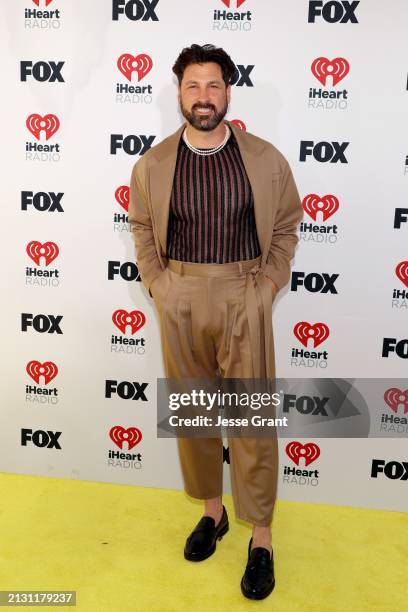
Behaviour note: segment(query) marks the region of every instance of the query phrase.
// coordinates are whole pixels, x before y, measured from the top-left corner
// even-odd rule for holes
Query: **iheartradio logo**
[[[232,119],[234,120],[230,120],[230,122],[239,128],[244,131],[247,131],[247,129],[246,125],[242,120],[238,119]]]
[[[393,410],[397,415],[400,404],[401,405],[405,414],[408,413],[408,388],[404,391],[397,388],[391,388],[386,390],[384,394],[384,400],[391,410]]]
[[[57,376],[58,372],[58,368],[56,364],[50,361],[44,362],[42,363],[36,360],[32,360],[27,364],[26,369],[29,376],[38,384],[40,384],[40,377],[43,377],[44,383],[46,385]]]
[[[285,450],[288,457],[298,466],[301,458],[304,458],[306,467],[317,459],[320,455],[320,449],[318,445],[314,443],[307,443],[303,445],[297,441],[290,441],[286,446]]]
[[[233,2],[230,0],[221,0],[225,6],[226,5],[228,8],[232,8],[230,7],[233,6]],[[238,8],[247,0],[236,0],[236,8]]]
[[[47,266],[58,257],[59,251],[57,244],[53,242],[49,242],[41,243],[37,241],[32,241],[27,244],[26,251],[30,258],[39,266],[42,257],[46,266]]]
[[[138,428],[134,427],[130,427],[126,429],[118,425],[111,428],[109,432],[110,439],[121,449],[123,448],[123,443],[127,442],[128,446],[128,450],[130,450],[142,441],[142,433]]]
[[[117,66],[122,74],[131,82],[133,72],[136,73],[138,82],[140,81],[151,71],[153,64],[151,57],[145,54],[134,55],[128,54],[122,54],[117,61]]]
[[[396,267],[395,272],[398,278],[403,282],[406,287],[408,287],[408,261],[401,261]]]
[[[348,74],[350,67],[348,62],[345,58],[339,57],[335,58],[331,61],[325,57],[319,57],[314,60],[311,66],[311,70],[314,76],[321,82],[323,86],[326,86],[327,77],[332,76],[333,87],[335,86]]]
[[[53,114],[49,114],[42,116],[38,114],[32,114],[28,116],[26,122],[26,126],[31,133],[32,133],[34,137],[40,140],[40,135],[43,130],[46,136],[46,141],[50,138],[56,133],[60,126],[59,120],[57,116]]]
[[[132,335],[142,328],[146,321],[146,318],[143,312],[136,310],[129,312],[123,309],[119,309],[114,312],[112,316],[112,320],[116,327],[124,334],[126,334],[126,327],[130,326]]]
[[[46,8],[52,1],[53,0],[44,0],[44,4]],[[32,0],[33,2],[36,6],[40,6],[40,0]]]
[[[130,189],[128,186],[122,185],[117,188],[115,192],[115,198],[119,205],[123,207],[126,212],[128,212],[129,203],[130,195]]]
[[[294,328],[294,333],[297,339],[307,348],[308,342],[311,338],[314,348],[315,348],[324,342],[328,338],[329,334],[329,327],[325,323],[319,322],[312,325],[310,323],[302,321],[297,323]]]
[[[322,197],[321,197],[316,194],[308,194],[303,199],[302,206],[306,213],[317,223],[317,219],[318,213],[321,213],[323,221],[327,221],[330,217],[336,213],[339,208],[339,201],[336,196],[328,194]]]

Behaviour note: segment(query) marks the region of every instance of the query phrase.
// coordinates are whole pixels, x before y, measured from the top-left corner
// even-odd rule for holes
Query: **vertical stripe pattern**
[[[231,134],[227,143],[220,152],[206,156],[198,155],[189,149],[181,137],[179,146],[170,204],[167,244],[167,256],[173,259],[198,263],[225,263],[256,258],[261,252],[256,229],[253,195],[251,187],[235,137]]]

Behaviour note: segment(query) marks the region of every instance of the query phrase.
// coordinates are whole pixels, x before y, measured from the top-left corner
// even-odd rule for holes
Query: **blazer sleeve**
[[[273,233],[265,267],[265,275],[273,279],[279,290],[288,283],[290,276],[290,262],[293,257],[296,245],[298,241],[297,231],[297,227],[303,215],[303,211],[298,191],[288,162],[285,160],[284,170],[281,181],[279,202],[275,218]]]
[[[130,187],[130,194],[128,214],[128,218],[134,238],[136,253],[137,266],[143,283],[152,298],[150,287],[154,279],[158,277],[162,271],[156,248],[151,214],[146,193],[146,169],[142,159],[134,165],[131,176]]]

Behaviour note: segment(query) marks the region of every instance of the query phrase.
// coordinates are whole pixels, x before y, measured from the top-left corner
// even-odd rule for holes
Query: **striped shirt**
[[[180,140],[171,196],[167,240],[167,253],[169,258],[183,261],[201,263],[225,263],[256,258],[261,253],[256,230],[253,194],[236,139],[231,132],[229,140],[221,151],[205,156],[197,154],[189,149],[182,138]]]

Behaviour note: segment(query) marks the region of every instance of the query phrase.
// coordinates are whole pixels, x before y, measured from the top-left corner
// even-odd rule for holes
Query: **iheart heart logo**
[[[408,286],[408,261],[401,261],[397,266],[395,271],[398,278],[404,283],[407,288]]]
[[[315,461],[320,455],[320,449],[318,445],[314,443],[307,443],[303,445],[297,441],[293,441],[288,443],[286,447],[286,453],[293,462],[297,465],[299,465],[300,459],[303,458],[305,459],[305,466],[307,466],[311,463]]]
[[[26,369],[29,376],[38,384],[40,384],[40,377],[42,376],[46,385],[53,379],[57,376],[58,372],[58,368],[55,363],[49,361],[42,363],[36,360],[32,360],[27,364]]]
[[[321,344],[326,340],[329,335],[329,329],[327,325],[323,323],[319,322],[313,325],[307,322],[298,322],[295,326],[293,331],[298,340],[307,348],[309,338],[313,340],[313,347],[315,348]]]
[[[140,81],[149,73],[152,68],[153,64],[151,57],[145,54],[141,54],[134,56],[130,54],[123,54],[118,58],[117,65],[122,74],[131,82],[132,74],[134,71],[137,75],[137,80]]]
[[[34,4],[37,4],[35,5],[40,6],[40,0],[32,0]],[[45,6],[48,6],[52,1],[53,0],[45,0]]]
[[[391,388],[384,392],[384,399],[388,406],[396,413],[398,413],[398,409],[400,405],[403,405],[404,413],[408,413],[408,388],[404,391],[397,388]]]
[[[50,242],[41,243],[37,241],[32,241],[26,246],[26,251],[30,258],[38,265],[40,265],[41,258],[44,258],[45,264],[47,266],[54,260],[55,260],[59,253],[59,249],[56,243]]]
[[[113,322],[120,331],[125,334],[126,332],[126,327],[129,325],[131,328],[131,335],[135,334],[138,330],[142,328],[145,323],[146,319],[145,315],[140,311],[136,310],[129,312],[122,309],[118,309],[113,313],[112,318]]]
[[[318,213],[321,212],[322,214],[323,221],[325,221],[334,214],[339,208],[339,201],[336,196],[327,194],[321,197],[314,193],[306,195],[303,199],[302,206],[306,213],[316,222]]]
[[[246,125],[242,120],[238,119],[234,119],[229,122],[235,125],[242,130],[245,131],[247,130]]]
[[[231,8],[231,0],[220,0],[229,8]],[[236,0],[236,7],[238,8],[247,0]]]
[[[44,131],[46,135],[46,141],[59,129],[60,125],[59,119],[56,115],[52,114],[48,114],[44,116],[37,114],[30,114],[26,121],[26,125],[29,131],[40,141],[40,137],[41,131]]]
[[[142,438],[142,433],[138,428],[134,427],[130,427],[126,429],[123,427],[118,425],[111,428],[109,432],[109,435],[112,441],[121,449],[123,448],[123,443],[127,441],[129,451],[135,446],[141,442]]]
[[[331,61],[325,57],[319,57],[313,61],[311,68],[312,72],[317,79],[321,82],[323,86],[326,86],[327,77],[331,76],[333,80],[333,86],[337,85],[348,73],[350,68],[348,61],[344,58],[340,57],[335,58]]]
[[[128,186],[121,185],[123,186],[118,187],[115,192],[115,198],[119,205],[123,207],[127,213],[128,211],[130,195],[130,190]]]

